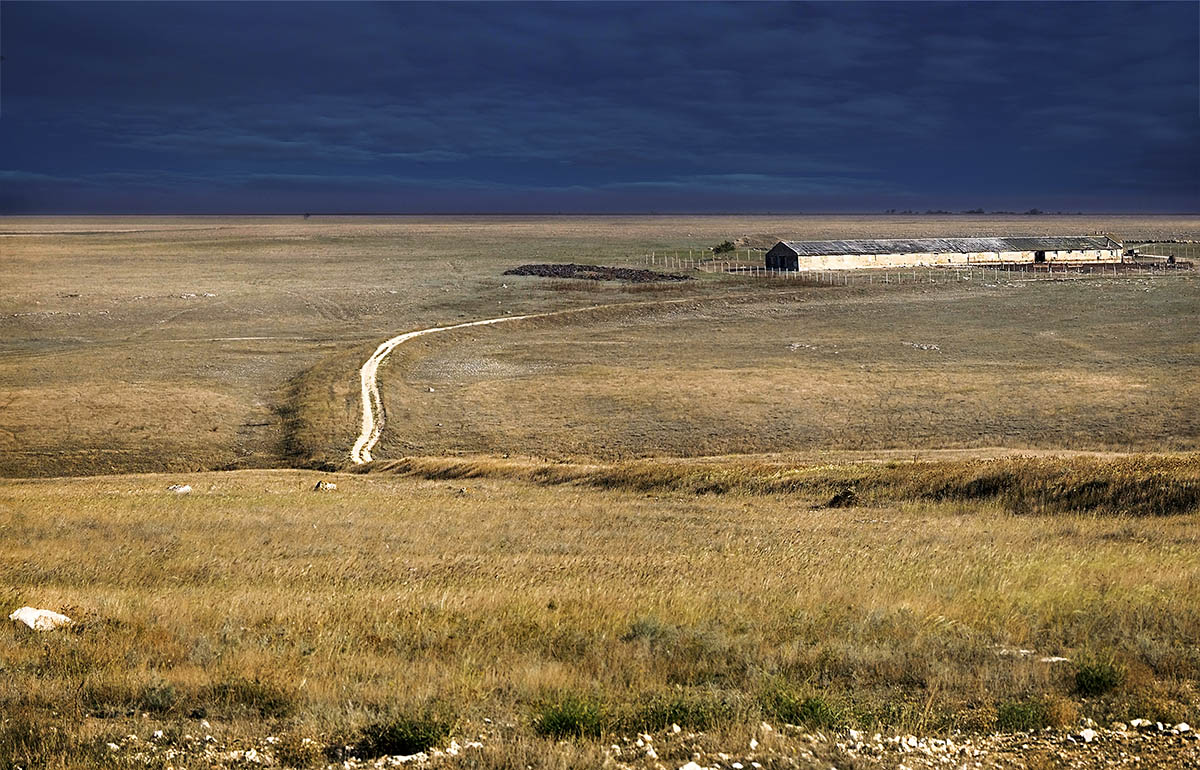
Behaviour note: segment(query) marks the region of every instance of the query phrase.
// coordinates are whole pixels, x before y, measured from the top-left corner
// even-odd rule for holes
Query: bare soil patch
[[[555,278],[606,281],[620,280],[636,283],[643,283],[659,281],[688,281],[694,279],[690,276],[679,274],[664,273],[644,269],[574,264],[527,264],[505,271],[503,275],[533,276]]]

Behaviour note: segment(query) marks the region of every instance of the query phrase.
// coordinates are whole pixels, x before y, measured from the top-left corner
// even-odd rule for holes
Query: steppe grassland
[[[43,753],[47,765],[70,765],[70,755],[128,732],[194,732],[201,712],[221,741],[298,734],[338,745],[380,715],[438,710],[462,737],[505,724],[504,740],[548,759],[567,751],[536,730],[546,706],[575,700],[597,704],[615,731],[659,729],[664,718],[743,742],[761,719],[780,722],[780,703],[817,702],[812,729],[841,725],[935,733],[951,729],[992,730],[1011,704],[1052,704],[1045,719],[1195,719],[1200,630],[1198,517],[1014,516],[989,503],[905,503],[831,510],[802,495],[651,493],[482,479],[450,483],[375,475],[335,476],[337,493],[313,494],[311,471],[247,471],[189,476],[190,497],[163,492],[173,475],[0,482],[0,576],[4,604],[61,607],[80,621],[77,631],[38,636],[10,623],[0,630],[0,703],[8,724],[59,727],[70,739],[61,754]],[[1085,696],[1077,692],[1076,665],[1094,660],[1115,662],[1124,675],[1110,692]],[[1042,655],[1068,656],[1072,663],[1038,663]]]
[[[1000,284],[825,288],[685,307],[666,305],[625,316],[574,324],[523,322],[516,326],[460,333],[408,349],[381,377],[392,422],[377,457],[487,451],[569,459],[574,457],[689,456],[786,451],[1013,447],[1105,451],[1196,450],[1200,443],[1200,338],[1190,331],[1200,325],[1200,281],[1186,275],[1167,279],[1132,278],[1057,282],[991,278]]]
[[[836,724],[924,731],[996,729],[1013,709],[1064,726],[1077,717],[1196,719],[1199,638],[1194,453],[1119,478],[1085,465],[1064,483],[1026,480],[1043,493],[1067,499],[1163,493],[1183,515],[1137,517],[1115,510],[1014,516],[1003,497],[938,498],[929,488],[867,490],[861,466],[826,473],[837,484],[778,488],[778,474],[811,471],[776,456],[738,483],[737,458],[700,459],[700,473],[666,457],[598,471],[587,462],[652,452],[787,451],[821,467],[844,456],[995,452],[988,445],[1150,451],[1195,448],[1195,281],[1090,280],[1074,284],[797,289],[717,276],[670,289],[513,281],[500,271],[523,261],[613,261],[650,249],[704,247],[739,234],[780,233],[799,237],[1132,230],[1134,219],[540,219],[242,220],[67,223],[78,230],[144,229],[154,232],[3,237],[0,454],[7,475],[173,468],[174,475],[0,482],[0,590],[7,606],[56,606],[81,621],[74,632],[36,636],[11,623],[0,633],[2,745],[34,733],[44,766],[111,762],[106,737],[163,728],[173,735],[197,730],[203,712],[221,738],[286,733],[337,745],[370,721],[435,708],[466,737],[492,718],[504,741],[548,762],[596,744],[555,745],[538,726],[557,703],[590,703],[601,720],[579,731],[653,729],[667,718],[745,743],[751,726],[797,706],[814,729]],[[524,323],[401,349],[380,372],[391,417],[383,453],[511,451],[582,461],[589,478],[566,479],[578,466],[529,460],[531,470],[506,470],[497,459],[425,459],[405,475],[336,476],[337,493],[312,494],[315,473],[273,470],[201,475],[195,469],[342,460],[357,428],[357,367],[377,342],[405,329],[505,314],[655,299],[682,300],[667,308],[585,313],[575,321]],[[1200,230],[1194,217],[1135,220],[1148,237],[1189,237]],[[1074,674],[1091,663],[1121,675],[1100,695],[1080,692]],[[511,447],[487,424],[451,413],[456,398],[514,432],[529,448]],[[944,378],[979,398],[922,403]],[[6,220],[4,231],[65,229],[63,221]],[[1018,647],[1073,659],[1061,665],[1003,653]],[[740,398],[751,432],[729,421],[729,400]],[[526,767],[500,746],[486,763]],[[446,426],[467,432],[476,447],[446,439]],[[996,386],[1006,376],[1035,406]],[[165,492],[172,481],[192,484],[190,497]],[[578,424],[564,424],[558,403],[576,411]]]
[[[276,466],[312,455],[339,458],[355,434],[357,395],[354,370],[374,345],[400,331],[456,321],[620,301],[761,291],[761,283],[719,277],[669,289],[598,285],[565,292],[557,281],[518,283],[499,275],[505,268],[527,261],[615,262],[651,250],[703,249],[728,238],[891,236],[1110,231],[1144,239],[1200,237],[1200,220],[1191,217],[810,217],[771,217],[213,218],[7,218],[0,222],[0,272],[0,475],[31,475]],[[314,367],[321,367],[307,403],[295,403],[288,385]],[[294,436],[295,409],[303,410],[310,432]],[[773,341],[764,337],[759,347],[772,359]],[[703,410],[719,412],[710,398]]]

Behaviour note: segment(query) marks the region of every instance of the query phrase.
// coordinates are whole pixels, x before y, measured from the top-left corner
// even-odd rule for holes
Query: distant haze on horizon
[[[873,212],[926,209],[1145,213],[1200,211],[1200,3],[565,3],[561,4],[87,3],[9,3],[0,6],[0,214],[605,213]]]

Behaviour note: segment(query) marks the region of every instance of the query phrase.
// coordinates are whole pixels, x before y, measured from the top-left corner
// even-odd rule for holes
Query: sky
[[[871,212],[914,209],[1118,212],[1200,212],[1200,3],[384,3],[5,3],[0,10],[0,214],[107,213],[482,213]]]

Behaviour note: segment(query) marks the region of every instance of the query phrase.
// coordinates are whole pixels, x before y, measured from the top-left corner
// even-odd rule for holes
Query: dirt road
[[[385,414],[377,383],[377,371],[380,364],[394,348],[415,337],[469,327],[488,325],[537,317],[547,314],[511,316],[469,322],[455,325],[427,328],[398,335],[380,344],[360,369],[362,412],[361,431],[350,453],[351,459],[355,464],[363,464],[372,461],[371,450],[380,439],[385,422]]]

